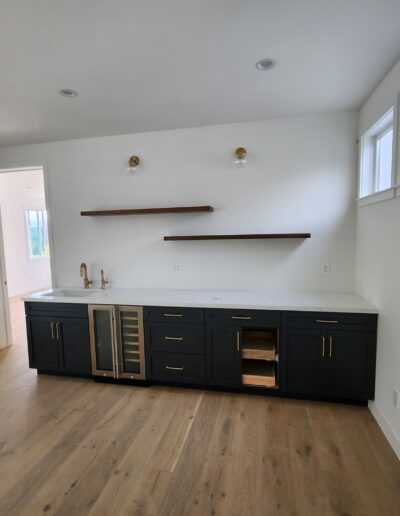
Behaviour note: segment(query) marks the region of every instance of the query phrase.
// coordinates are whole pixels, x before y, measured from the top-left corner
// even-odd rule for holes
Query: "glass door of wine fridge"
[[[114,323],[114,307],[111,305],[89,305],[89,325],[91,352],[92,368],[92,373],[96,376],[115,377],[117,372],[116,367],[115,324]]]
[[[92,370],[94,376],[145,380],[145,370],[143,308],[136,306],[89,305],[89,322]]]
[[[119,306],[115,308],[116,314],[116,329],[118,346],[118,375],[120,378],[133,379],[145,379],[144,337],[143,322],[143,311],[142,307],[134,306]]]

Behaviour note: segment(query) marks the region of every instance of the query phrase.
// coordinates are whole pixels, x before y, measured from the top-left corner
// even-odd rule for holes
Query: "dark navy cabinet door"
[[[207,383],[211,385],[236,387],[241,385],[241,363],[240,342],[240,327],[213,327],[207,329],[207,340],[206,345],[207,349],[206,358],[206,369]]]
[[[324,394],[325,388],[325,358],[329,350],[327,338],[324,333],[311,330],[291,329],[282,331],[280,346],[280,389],[285,392],[315,396]]]
[[[91,374],[91,366],[88,319],[83,319],[56,318],[56,328],[60,346],[60,370],[66,373],[83,374]]]
[[[32,316],[27,318],[27,331],[28,339],[29,359],[30,367],[46,371],[57,371],[59,368],[59,344],[56,338],[54,319],[49,317]]]
[[[326,363],[327,372],[326,387],[326,395],[333,397],[355,399],[372,399],[374,395],[375,361],[375,335],[370,333],[356,332],[333,332],[327,336],[328,346],[328,353]]]

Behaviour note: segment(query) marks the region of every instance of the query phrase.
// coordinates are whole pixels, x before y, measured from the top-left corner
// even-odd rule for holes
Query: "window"
[[[29,257],[31,259],[49,256],[48,227],[47,218],[47,213],[45,210],[25,209],[25,218],[26,222]]]
[[[381,192],[392,187],[392,168],[393,130],[394,109],[392,108],[363,135],[361,145],[360,178],[360,185],[359,198],[365,197],[375,193]]]
[[[375,173],[376,191],[381,191],[390,188],[392,185],[392,156],[393,134],[393,125],[383,132],[376,136],[374,141]]]

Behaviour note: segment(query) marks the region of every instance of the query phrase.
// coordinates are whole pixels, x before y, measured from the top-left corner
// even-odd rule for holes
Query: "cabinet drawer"
[[[198,308],[161,307],[144,307],[144,317],[145,321],[163,322],[167,323],[176,324],[181,322],[184,323],[197,323],[201,324],[204,323],[204,309]]]
[[[258,326],[260,325],[268,327],[280,327],[280,311],[251,310],[239,309],[238,310],[228,309],[206,309],[206,322],[210,325],[224,325],[231,324],[237,326]]]
[[[88,318],[88,304],[65,303],[33,302],[27,301],[29,302],[25,302],[25,311],[26,315],[44,316],[51,317],[61,317]]]
[[[339,313],[315,312],[301,312],[292,311],[288,312],[282,312],[282,326],[289,328],[305,328],[326,330],[330,331],[337,330],[372,331],[376,331],[377,323],[377,315],[373,314]]]
[[[204,355],[177,353],[159,353],[154,353],[150,354],[148,375],[150,379],[156,380],[197,384],[205,384],[205,359]]]
[[[148,324],[146,327],[146,340],[149,350],[154,351],[166,352],[201,353],[205,353],[205,341],[204,328],[202,325],[172,324]]]

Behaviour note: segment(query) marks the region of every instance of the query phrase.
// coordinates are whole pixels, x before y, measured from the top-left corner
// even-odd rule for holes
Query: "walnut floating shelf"
[[[165,236],[163,241],[177,241],[200,240],[218,240],[249,239],[305,239],[311,237],[311,233],[286,233],[282,234],[253,234],[219,235],[208,235],[176,236]]]
[[[213,212],[214,208],[211,206],[191,206],[189,207],[178,207],[156,208],[128,209],[105,210],[91,211],[82,211],[80,216],[112,216],[137,215],[152,214],[175,213],[186,213],[209,212]]]

